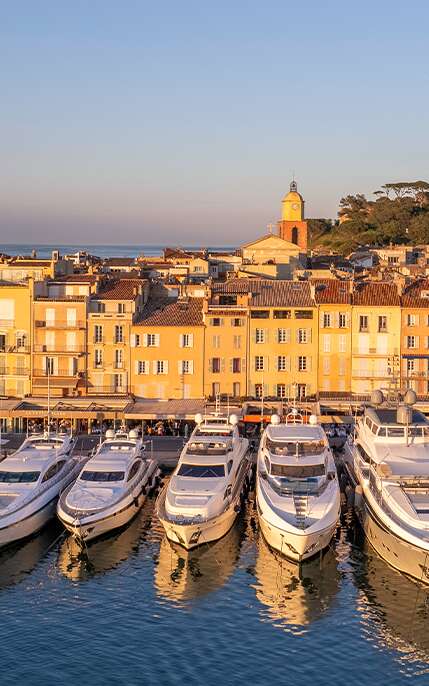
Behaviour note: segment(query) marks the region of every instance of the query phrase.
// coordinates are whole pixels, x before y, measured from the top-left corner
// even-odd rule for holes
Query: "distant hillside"
[[[424,181],[385,184],[380,190],[374,192],[376,200],[368,200],[363,194],[349,195],[341,199],[339,213],[340,220],[334,223],[325,219],[308,219],[310,248],[321,246],[346,254],[362,245],[411,244],[429,243],[429,183]]]

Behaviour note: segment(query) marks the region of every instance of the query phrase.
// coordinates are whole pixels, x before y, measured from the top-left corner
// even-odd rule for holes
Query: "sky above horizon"
[[[280,217],[281,198],[287,192],[293,172],[304,197],[307,217],[335,217],[341,196],[361,192],[369,195],[387,181],[429,179],[427,32],[429,5],[420,1],[408,3],[366,2],[351,5],[335,0],[322,2],[241,1],[216,3],[124,0],[121,4],[110,0],[11,3],[0,0],[1,117],[0,122],[0,242],[116,243],[237,244],[260,235]]]

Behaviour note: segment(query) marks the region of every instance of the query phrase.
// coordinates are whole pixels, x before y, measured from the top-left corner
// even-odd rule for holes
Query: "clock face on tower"
[[[297,203],[293,203],[292,205],[292,209],[294,210],[298,210],[299,206]]]

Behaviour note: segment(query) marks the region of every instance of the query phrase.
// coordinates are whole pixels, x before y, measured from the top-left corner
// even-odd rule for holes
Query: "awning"
[[[76,388],[79,379],[69,378],[59,378],[51,377],[50,379],[49,386],[52,388]],[[42,388],[48,388],[48,383],[46,379],[42,378],[37,378],[33,380],[33,387]]]

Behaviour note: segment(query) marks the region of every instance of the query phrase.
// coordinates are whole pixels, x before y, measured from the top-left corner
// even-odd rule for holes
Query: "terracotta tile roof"
[[[109,266],[130,266],[134,265],[136,261],[135,258],[127,257],[109,257],[111,258],[106,258],[103,262],[103,264],[105,264]]]
[[[97,274],[84,274],[72,274],[53,278],[49,280],[49,283],[55,283],[59,282],[64,283],[64,282],[85,283],[94,283],[97,279]]]
[[[392,283],[382,282],[376,282],[371,281],[367,282],[361,282],[354,285],[352,296],[352,303],[356,306],[400,306],[400,299],[396,285]]]
[[[297,307],[311,307],[315,304],[311,296],[310,286],[308,282],[304,282],[285,280],[251,279],[231,279],[222,283],[215,283],[212,288],[212,292],[216,294],[239,294],[252,293],[250,305],[254,307],[280,307],[284,306]]]
[[[351,297],[349,291],[349,282],[335,279],[313,279],[312,282],[315,287],[315,300],[317,303],[334,304],[351,304]]]
[[[420,279],[420,280],[413,282],[404,289],[401,299],[401,303],[402,307],[419,308],[429,308],[429,298],[426,297],[422,297],[422,292],[426,291],[429,295],[429,279]]]
[[[135,300],[139,286],[143,286],[145,283],[145,279],[120,279],[118,280],[112,280],[103,285],[97,294],[93,295],[91,299],[98,300]]]
[[[150,299],[143,311],[135,323],[137,326],[203,326],[203,316],[202,312],[203,302],[203,298],[189,298],[185,300],[166,298],[162,299]]]

